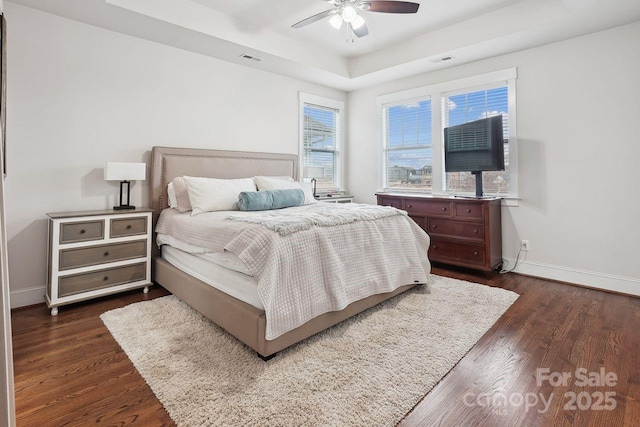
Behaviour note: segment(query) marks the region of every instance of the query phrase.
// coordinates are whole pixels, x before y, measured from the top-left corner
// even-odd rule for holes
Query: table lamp
[[[303,170],[303,174],[305,178],[311,178],[311,181],[313,189],[313,197],[315,198],[317,197],[316,193],[316,189],[317,185],[316,179],[324,178],[324,168],[322,167],[305,166]]]
[[[114,210],[135,209],[135,206],[130,205],[130,187],[131,181],[138,180],[145,180],[146,176],[146,163],[109,162],[107,162],[104,171],[104,179],[108,181],[120,181],[120,187],[119,206],[114,206]],[[126,204],[124,195],[125,189],[126,185]]]

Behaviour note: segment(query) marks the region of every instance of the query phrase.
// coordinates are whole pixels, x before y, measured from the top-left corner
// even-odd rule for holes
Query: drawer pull
[[[85,234],[86,232],[86,230],[85,229],[81,229],[80,232],[80,234]]]
[[[433,250],[434,249],[437,249],[437,245],[432,245]]]
[[[129,225],[126,226],[126,229],[129,230],[133,227],[129,224]]]
[[[105,251],[104,254],[105,258],[107,256],[109,256],[109,252],[107,251]]]
[[[409,203],[407,207],[409,208],[412,208],[412,205],[410,204]]]
[[[103,279],[103,281],[108,281],[109,280],[109,276],[104,276]]]
[[[432,225],[432,228],[435,229],[437,228],[437,225],[433,224],[435,225]]]
[[[468,213],[471,213],[471,209],[466,209],[467,214]]]
[[[476,251],[474,251],[474,255],[477,256],[478,254],[478,252]]]
[[[446,211],[447,209],[448,208],[444,207],[443,206],[442,211]]]
[[[479,231],[476,229],[474,229],[474,233],[477,234]]]

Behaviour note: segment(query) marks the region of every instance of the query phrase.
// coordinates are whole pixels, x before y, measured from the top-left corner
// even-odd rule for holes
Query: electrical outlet
[[[521,243],[521,250],[527,252],[529,251],[530,247],[529,241],[527,240],[522,240]]]

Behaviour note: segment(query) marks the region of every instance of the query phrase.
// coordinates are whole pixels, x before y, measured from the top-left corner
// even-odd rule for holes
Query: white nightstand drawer
[[[90,272],[61,277],[59,281],[58,292],[58,297],[61,298],[86,292],[138,281],[143,280],[146,274],[146,263],[141,263],[123,267],[117,267]]]
[[[146,234],[147,230],[147,222],[146,218],[126,218],[122,219],[111,219],[110,230],[110,237],[114,238],[118,237],[122,237],[136,235]]]
[[[95,246],[60,250],[59,261],[59,269],[60,271],[83,267],[131,259],[146,257],[147,247],[147,240],[136,241]]]
[[[104,223],[103,219],[98,221],[75,222],[67,223],[62,223],[60,226],[60,237],[59,241],[61,244],[97,240],[104,239]]]

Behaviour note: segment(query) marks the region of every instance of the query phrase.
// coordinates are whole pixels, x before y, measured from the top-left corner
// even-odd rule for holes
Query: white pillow
[[[168,185],[167,191],[169,202],[169,206],[181,212],[187,212],[192,210],[191,204],[189,198],[188,191],[184,177],[175,177]]]
[[[206,212],[232,210],[238,210],[237,204],[240,192],[247,191],[257,191],[253,178],[237,179],[224,179],[193,177],[184,176],[192,209],[192,216]]]
[[[167,190],[168,200],[169,207],[172,208],[177,209],[177,201],[173,182],[169,182]]]
[[[316,203],[318,202],[313,196],[312,188],[310,183],[302,183],[295,182],[291,177],[279,177],[255,176],[254,180],[259,191],[285,189],[302,189],[305,196],[305,205]]]

